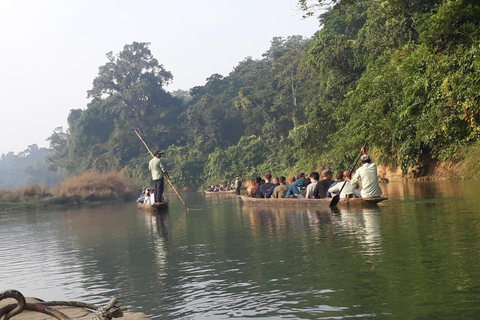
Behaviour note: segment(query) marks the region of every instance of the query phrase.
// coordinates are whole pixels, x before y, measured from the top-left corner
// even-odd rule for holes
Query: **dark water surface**
[[[319,319],[369,318],[384,319],[480,319],[480,182],[446,181],[440,182],[382,184],[383,192],[391,199],[372,208],[342,208],[336,213],[328,209],[300,208],[259,208],[243,206],[236,196],[206,196],[199,193],[185,194],[184,199],[192,209],[186,214],[180,201],[170,194],[171,204],[168,215],[158,216],[138,211],[134,204],[96,209],[0,213],[0,291],[11,288],[45,300],[75,300],[103,305],[114,295],[132,311],[142,311],[153,318],[170,319],[282,318]]]

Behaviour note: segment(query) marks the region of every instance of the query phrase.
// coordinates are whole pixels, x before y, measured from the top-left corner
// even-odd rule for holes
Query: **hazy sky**
[[[204,85],[206,78],[215,73],[226,75],[247,56],[258,58],[269,48],[271,39],[276,36],[302,35],[310,38],[319,28],[316,18],[302,20],[301,15],[296,9],[297,0],[186,0],[182,1],[150,0],[80,0],[76,1],[52,0],[0,0],[0,154],[12,151],[16,153],[35,143],[42,147],[49,147],[45,139],[50,136],[55,128],[61,126],[67,130],[66,120],[70,109],[79,108],[85,109],[87,104],[86,91],[90,89],[99,67],[107,62],[106,53],[110,51],[117,53],[122,50],[123,46],[134,41],[151,43],[150,48],[155,58],[173,74],[174,80],[167,90],[183,89],[187,90],[197,85]]]

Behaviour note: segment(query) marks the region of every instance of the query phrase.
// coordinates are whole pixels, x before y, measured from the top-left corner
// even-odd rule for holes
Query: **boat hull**
[[[282,199],[274,198],[255,198],[244,196],[240,196],[244,204],[251,205],[281,206],[329,206],[332,200],[331,198],[317,199],[309,199],[287,198],[280,198]],[[387,197],[379,197],[375,198],[348,198],[340,199],[338,206],[353,205],[374,205],[380,202],[384,201],[388,199]]]
[[[141,209],[143,211],[154,213],[161,213],[165,212],[168,208],[169,200],[167,199],[164,201],[157,205],[146,205],[142,203],[137,203],[137,208]]]
[[[231,190],[227,191],[219,191],[215,192],[211,191],[204,191],[206,195],[221,195],[232,194],[236,194],[236,190]]]

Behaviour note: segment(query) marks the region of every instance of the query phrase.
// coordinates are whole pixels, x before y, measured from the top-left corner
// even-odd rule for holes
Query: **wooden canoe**
[[[281,199],[273,198],[255,198],[244,196],[240,196],[243,202],[244,203],[250,205],[257,205],[280,206],[328,206],[331,202],[332,198],[316,199],[309,199],[287,198],[279,198]],[[340,199],[338,206],[353,205],[373,205],[388,199],[387,197],[379,197],[375,198],[348,198]]]
[[[218,192],[210,191],[205,191],[204,190],[205,194],[210,195],[229,194],[236,194],[236,190],[234,188],[233,190],[225,191],[216,191]]]
[[[142,203],[137,203],[137,208],[138,208],[144,211],[155,213],[163,212],[167,210],[169,201],[168,199],[164,199],[166,200],[157,205],[150,205]]]

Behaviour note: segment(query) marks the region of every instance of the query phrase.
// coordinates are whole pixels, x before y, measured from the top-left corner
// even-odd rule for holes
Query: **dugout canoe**
[[[267,198],[256,198],[245,196],[240,196],[243,202],[248,205],[255,205],[278,206],[329,206],[333,198],[315,199],[309,199],[287,198]],[[387,197],[378,197],[376,198],[348,198],[340,199],[338,206],[353,205],[363,205],[365,206],[370,205],[374,205],[380,202],[384,201],[388,199]]]
[[[148,205],[141,203],[137,203],[137,208],[138,208],[144,211],[154,213],[161,213],[165,212],[168,208],[169,200],[167,199],[164,200],[166,201],[159,203],[161,204],[153,205]]]
[[[229,194],[236,194],[236,190],[234,188],[233,190],[223,191],[216,191],[218,192],[210,191],[205,191],[204,190],[205,194],[210,195]]]

